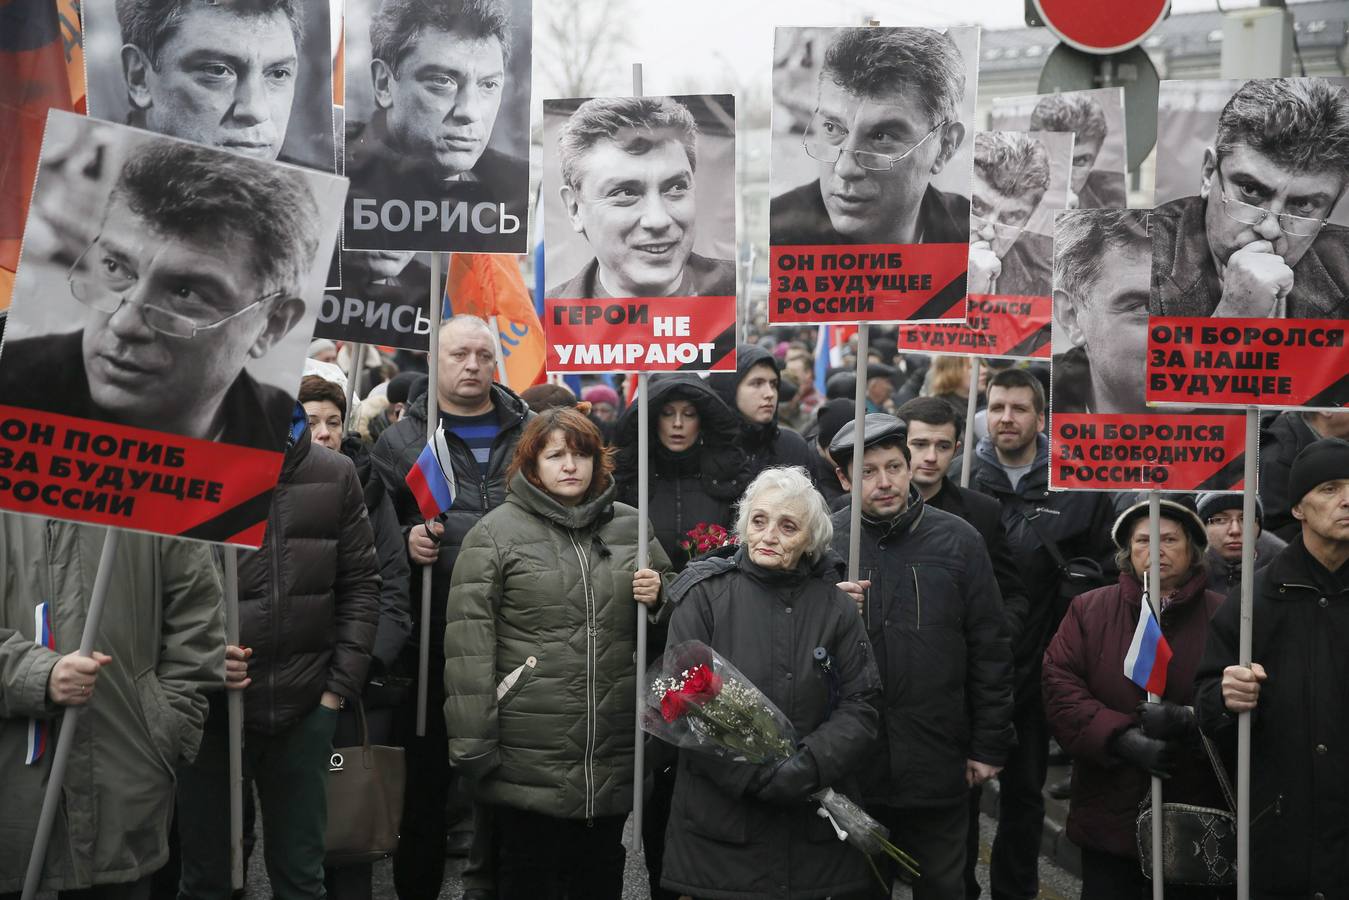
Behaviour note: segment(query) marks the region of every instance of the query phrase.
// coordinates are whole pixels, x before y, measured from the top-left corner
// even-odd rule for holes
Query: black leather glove
[[[1190,740],[1197,734],[1197,719],[1192,708],[1166,701],[1152,702],[1145,701],[1139,704],[1136,710],[1143,733],[1148,737],[1161,740]]]
[[[787,805],[802,802],[819,789],[819,775],[816,763],[808,749],[802,749],[790,757],[762,770],[762,774],[751,782],[750,792],[764,802]]]
[[[1166,779],[1170,777],[1176,764],[1176,745],[1170,742],[1147,737],[1139,726],[1133,726],[1116,735],[1111,742],[1110,749],[1114,755],[1124,761],[1143,769],[1160,778]]]

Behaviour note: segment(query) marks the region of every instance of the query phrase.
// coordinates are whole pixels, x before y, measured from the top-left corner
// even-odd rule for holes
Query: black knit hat
[[[1309,444],[1294,458],[1289,477],[1289,495],[1290,505],[1297,505],[1309,491],[1328,480],[1349,479],[1349,442],[1339,438],[1325,438]]]
[[[852,399],[831,399],[817,410],[818,433],[817,440],[820,447],[827,448],[831,440],[845,424],[853,420],[855,416],[855,405]]]

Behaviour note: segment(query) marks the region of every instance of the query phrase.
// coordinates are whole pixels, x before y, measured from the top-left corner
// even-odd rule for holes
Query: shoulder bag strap
[[[1236,812],[1236,804],[1233,791],[1224,765],[1218,754],[1216,746],[1209,737],[1200,732],[1200,737],[1229,810],[1234,816]]]

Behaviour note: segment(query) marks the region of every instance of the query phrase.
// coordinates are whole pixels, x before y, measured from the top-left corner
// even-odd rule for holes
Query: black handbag
[[[1028,513],[1023,502],[1019,511],[1025,520],[1052,558],[1060,575],[1058,597],[1060,612],[1066,610],[1072,599],[1081,594],[1111,584],[1099,562],[1089,557],[1065,558],[1057,543],[1043,530],[1038,522],[1038,513]]]
[[[1201,734],[1201,739],[1228,807],[1224,810],[1179,803],[1162,803],[1162,871],[1164,884],[1210,887],[1228,887],[1236,885],[1237,827],[1233,792],[1225,770],[1212,742]],[[1136,825],[1136,838],[1143,875],[1150,880],[1153,874],[1152,855],[1152,830],[1153,812],[1150,795],[1141,803]]]
[[[335,867],[376,861],[391,855],[397,847],[403,806],[406,772],[403,747],[370,745],[368,728],[363,701],[355,705],[361,742],[359,746],[333,749],[326,789],[328,811],[325,838],[325,865]]]

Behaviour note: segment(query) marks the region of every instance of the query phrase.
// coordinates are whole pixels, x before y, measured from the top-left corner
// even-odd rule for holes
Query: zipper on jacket
[[[277,667],[281,658],[279,651],[280,628],[279,621],[280,616],[279,599],[283,586],[280,569],[280,544],[278,534],[281,529],[280,514],[274,526],[268,528],[268,535],[271,546],[271,559],[272,581],[270,595],[272,634],[272,664],[268,670],[268,695],[269,725],[274,731],[276,726],[276,695],[275,680]]]
[[[594,786],[593,757],[596,732],[595,718],[597,714],[595,692],[596,688],[594,674],[596,647],[596,634],[594,600],[591,588],[589,568],[585,554],[576,540],[574,532],[568,529],[568,536],[580,563],[581,577],[586,610],[587,643],[586,658],[586,685],[587,707],[586,742],[583,763],[583,770],[585,781],[585,817],[589,820],[594,818]]]
[[[915,590],[916,608],[916,630],[921,630],[921,595],[917,573],[917,566],[911,568]]]

